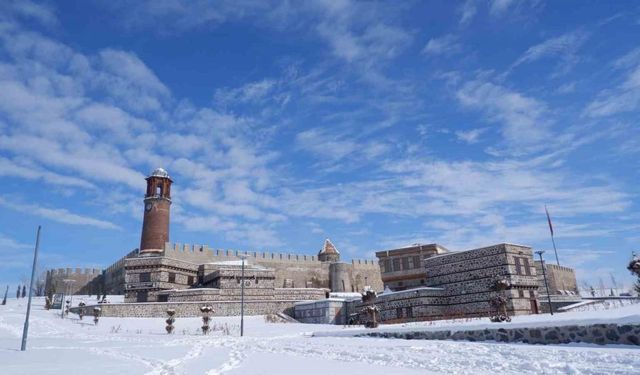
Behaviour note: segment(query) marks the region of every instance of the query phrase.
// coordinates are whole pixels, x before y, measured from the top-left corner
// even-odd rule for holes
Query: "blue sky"
[[[579,279],[591,284],[632,281],[624,267],[640,241],[639,189],[640,7],[629,2],[539,1],[396,2],[342,1],[278,2],[239,0],[212,3],[204,1],[83,1],[49,2],[3,1],[0,7],[0,223],[0,283],[15,283],[28,276],[36,226],[43,224],[41,267],[104,267],[139,245],[146,175],[157,166],[165,167],[174,178],[171,241],[185,243],[205,243],[215,248],[316,253],[328,236],[346,258],[373,258],[373,251],[422,242],[436,242],[456,251],[507,241],[545,250],[552,250],[544,209],[546,203],[553,218],[561,264],[577,268]]]

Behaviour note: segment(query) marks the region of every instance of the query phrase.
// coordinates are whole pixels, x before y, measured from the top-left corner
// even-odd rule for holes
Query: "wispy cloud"
[[[472,144],[478,142],[481,135],[489,129],[485,128],[476,128],[478,129],[473,129],[465,131],[464,130],[456,131],[455,134],[458,139],[468,144]]]
[[[533,145],[545,139],[548,135],[548,128],[550,120],[547,116],[547,107],[543,102],[507,88],[484,80],[475,80],[466,83],[456,91],[456,97],[462,106],[482,111],[488,116],[488,120],[502,125],[501,131],[505,139],[512,144],[521,146],[526,145]]]
[[[104,229],[120,229],[119,226],[108,221],[93,218],[72,213],[65,209],[55,208],[49,208],[31,204],[25,204],[13,202],[3,197],[0,197],[0,205],[18,211],[30,214],[57,222],[74,225],[80,225],[91,226]]]
[[[449,55],[461,51],[462,47],[458,40],[456,36],[449,34],[441,37],[435,38],[430,39],[422,50],[422,54],[435,56],[438,55]]]
[[[460,19],[459,22],[461,25],[465,25],[471,22],[477,12],[477,2],[473,0],[466,0],[463,5],[458,8],[458,11],[460,15]]]
[[[589,38],[589,34],[583,31],[579,30],[548,39],[540,43],[530,47],[512,64],[511,69],[523,64],[534,62],[543,58],[555,56],[559,57],[561,61],[557,68],[556,74],[563,74],[570,70],[579,60],[577,52]]]
[[[603,117],[637,110],[640,106],[640,49],[634,49],[614,62],[613,67],[622,70],[624,77],[617,87],[606,89],[600,92],[595,100],[588,104],[584,111],[585,115],[592,117]]]

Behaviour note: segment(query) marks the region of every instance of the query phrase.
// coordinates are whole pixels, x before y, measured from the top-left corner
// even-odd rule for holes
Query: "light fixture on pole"
[[[240,328],[240,334],[241,338],[243,336],[244,326],[244,292],[245,282],[244,278],[245,260],[247,258],[246,254],[245,254],[237,256],[241,259],[241,306],[240,313],[241,317]]]
[[[544,260],[543,261],[542,254],[545,252],[541,250],[539,251],[534,252],[539,255],[542,269],[544,282],[547,294],[548,301],[549,305],[550,314],[553,315],[553,310],[551,302],[549,290],[546,275]]]

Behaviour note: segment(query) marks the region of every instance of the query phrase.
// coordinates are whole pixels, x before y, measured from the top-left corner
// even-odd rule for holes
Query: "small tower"
[[[147,182],[147,188],[144,200],[144,215],[142,232],[141,236],[140,255],[154,255],[163,251],[165,243],[169,241],[170,206],[171,202],[170,188],[173,181],[169,176],[166,170],[157,167],[146,180]]]
[[[330,240],[330,239],[326,238],[323,247],[318,254],[318,259],[322,262],[340,262],[340,253]]]

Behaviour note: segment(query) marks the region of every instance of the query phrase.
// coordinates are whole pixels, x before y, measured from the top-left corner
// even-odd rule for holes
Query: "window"
[[[156,188],[156,195],[158,196],[162,196],[162,186],[160,185],[159,184]]]
[[[422,265],[421,264],[420,256],[414,256],[413,259],[414,268],[421,268]]]
[[[518,291],[519,298],[524,298],[524,290],[520,289]]]
[[[407,270],[410,269],[409,264],[409,258],[407,257],[403,257],[402,260],[402,266],[403,270]]]
[[[533,298],[531,299],[535,298],[535,292],[532,290],[530,290],[529,293],[530,298]]]
[[[137,302],[147,302],[148,298],[148,292],[144,291],[142,292],[137,292]]]
[[[531,275],[530,266],[527,258],[523,258],[525,270],[525,274],[528,276],[530,276]]]
[[[391,260],[390,259],[386,259],[384,263],[385,272],[391,272],[393,271],[392,268]]]
[[[407,307],[406,310],[406,314],[408,318],[413,318],[413,314],[412,307]]]
[[[520,258],[518,257],[514,257],[515,260],[516,272],[517,275],[521,275],[522,274],[521,271],[522,271],[521,269]]]
[[[393,258],[393,271],[399,271],[401,270],[400,265],[400,260],[399,258],[395,258],[394,260]]]
[[[140,273],[139,276],[139,281],[142,282],[150,282],[150,273],[148,272],[144,272],[146,273]]]
[[[403,316],[403,312],[401,307],[398,307],[396,310],[397,319],[398,318],[402,318]]]
[[[194,283],[194,276],[188,276],[187,284],[189,285],[193,285]]]
[[[157,298],[157,302],[168,302],[168,294],[159,294]]]
[[[171,272],[169,273],[168,282],[171,283],[175,283],[176,274]]]

